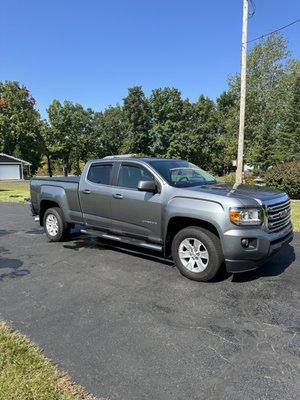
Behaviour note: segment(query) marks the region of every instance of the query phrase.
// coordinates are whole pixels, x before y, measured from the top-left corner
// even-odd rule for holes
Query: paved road
[[[183,278],[171,264],[149,255],[138,256],[131,248],[114,249],[91,238],[78,235],[69,243],[49,243],[24,206],[0,203],[0,317],[27,335],[44,350],[45,354],[71,375],[74,380],[95,394],[111,400],[238,399],[300,399],[297,385],[299,354],[299,313],[299,299],[300,235],[298,234],[291,246],[275,256],[262,268],[255,272],[237,275],[209,284],[193,282]]]

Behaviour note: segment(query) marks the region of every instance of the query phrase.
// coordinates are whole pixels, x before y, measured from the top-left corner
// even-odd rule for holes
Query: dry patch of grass
[[[2,322],[0,322],[0,400],[98,400],[94,397],[86,393],[83,388],[72,383],[68,376],[60,372],[42,353],[38,348],[29,342],[29,340],[18,332],[14,332]]]
[[[26,199],[30,197],[29,186],[29,181],[0,181],[0,201],[23,203]]]

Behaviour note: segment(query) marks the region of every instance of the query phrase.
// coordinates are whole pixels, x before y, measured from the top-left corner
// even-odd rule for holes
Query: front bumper
[[[256,229],[252,230],[242,229],[243,230],[236,229],[226,232],[224,236],[223,247],[225,258],[226,268],[228,272],[244,272],[255,269],[264,263],[267,259],[272,254],[280,250],[281,247],[292,241],[293,237],[292,225],[290,225],[277,233],[269,233],[261,229]],[[246,249],[241,246],[241,238],[248,238],[256,240],[256,247]]]

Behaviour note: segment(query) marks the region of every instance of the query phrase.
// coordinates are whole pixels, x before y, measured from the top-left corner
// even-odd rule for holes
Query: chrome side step
[[[124,236],[119,236],[96,230],[90,229],[81,229],[80,232],[84,234],[88,234],[92,236],[103,237],[101,238],[117,241],[121,243],[125,243],[157,251],[161,252],[162,250],[162,246],[160,245],[146,242],[146,241],[133,238]]]

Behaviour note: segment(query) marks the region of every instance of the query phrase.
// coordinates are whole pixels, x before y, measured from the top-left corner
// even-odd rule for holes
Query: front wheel
[[[44,228],[46,235],[50,241],[55,242],[61,241],[66,238],[70,231],[70,225],[65,222],[61,209],[57,207],[53,207],[46,210],[43,221]]]
[[[172,256],[175,263],[181,274],[192,280],[201,281],[208,281],[215,277],[221,268],[224,260],[220,240],[215,234],[205,229],[197,227],[190,227],[180,230],[175,236],[172,243]]]

